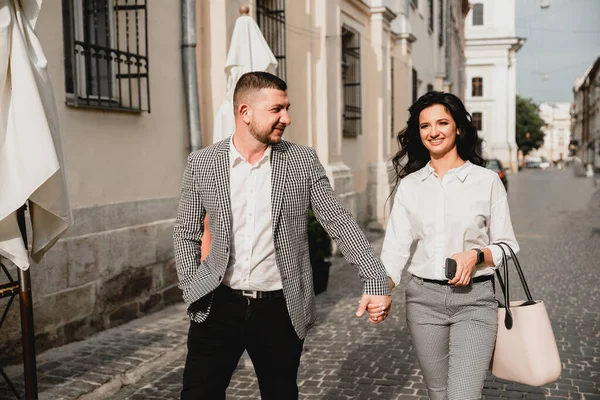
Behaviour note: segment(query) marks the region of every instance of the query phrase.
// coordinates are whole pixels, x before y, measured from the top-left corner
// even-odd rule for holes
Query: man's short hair
[[[236,84],[233,97],[234,109],[234,113],[237,113],[237,110],[243,98],[252,92],[259,91],[262,89],[277,89],[285,92],[287,89],[287,84],[280,78],[268,72],[254,71],[243,74],[239,79]]]

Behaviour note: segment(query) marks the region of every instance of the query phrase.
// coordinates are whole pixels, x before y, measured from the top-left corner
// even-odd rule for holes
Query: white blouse
[[[402,272],[410,257],[411,246],[416,240],[416,249],[407,270],[412,274],[427,279],[446,280],[444,269],[445,259],[455,254],[475,248],[488,248],[492,251],[494,265],[499,266],[502,262],[502,252],[498,247],[489,245],[501,241],[508,243],[516,254],[519,249],[512,227],[506,191],[496,172],[473,164],[467,161],[464,165],[448,171],[441,181],[429,163],[422,169],[410,174],[401,180],[396,193],[383,244],[381,259],[389,275],[397,286],[400,281]],[[495,267],[478,267],[474,276],[493,274]]]

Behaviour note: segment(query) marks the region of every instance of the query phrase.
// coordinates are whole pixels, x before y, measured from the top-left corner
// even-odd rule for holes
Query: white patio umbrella
[[[0,0],[0,256],[6,258],[23,270],[27,269],[30,264],[26,245],[23,241],[17,222],[17,210],[28,202],[32,229],[32,243],[31,258],[37,263],[73,222],[62,164],[62,152],[59,128],[58,113],[47,67],[47,61],[34,31],[35,25],[43,0]]]
[[[248,16],[248,8],[243,6],[240,10],[242,14],[236,21],[225,66],[225,72],[227,79],[227,91],[225,99],[216,114],[213,129],[213,144],[231,135],[235,129],[235,125],[233,105],[233,93],[237,82],[240,76],[247,72],[256,71],[264,71],[274,73],[278,63],[258,26],[252,17]]]

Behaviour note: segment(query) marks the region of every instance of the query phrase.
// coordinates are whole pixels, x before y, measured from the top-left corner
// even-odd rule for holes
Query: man
[[[291,123],[285,82],[270,73],[250,72],[240,77],[234,92],[236,130],[232,137],[190,155],[184,175],[180,204],[174,231],[175,258],[179,281],[191,320],[188,338],[188,351],[183,380],[182,399],[225,399],[225,391],[242,353],[246,350],[253,362],[263,400],[298,399],[297,374],[304,339],[316,316],[307,234],[307,214],[310,207],[351,264],[358,266],[365,289],[356,316],[361,316],[369,305],[378,312],[369,311],[371,323],[381,322],[387,315],[391,302],[386,271],[352,217],[335,197],[324,170],[313,149],[282,141],[284,130]],[[211,234],[210,253],[202,262],[200,252],[206,214]]]

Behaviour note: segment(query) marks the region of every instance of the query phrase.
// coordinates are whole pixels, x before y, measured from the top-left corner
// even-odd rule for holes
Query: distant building
[[[600,169],[600,57],[593,63],[584,74],[576,79],[573,89],[574,98],[572,108],[572,137],[570,149],[582,160],[585,165],[590,165],[595,169]]]
[[[471,1],[471,9],[466,21],[465,31],[466,43],[466,72],[467,80],[466,107],[473,117],[473,121],[484,141],[483,147],[484,155],[500,159],[507,168],[517,171],[516,118],[516,54],[526,40],[515,36],[515,0],[496,1],[488,0]]]
[[[560,160],[567,160],[569,157],[569,145],[571,138],[571,114],[570,116],[571,103],[560,102],[558,103],[543,103],[539,105],[540,117],[546,122],[547,126],[543,130],[545,134],[544,139],[544,144],[540,149],[540,155],[546,157],[549,161],[556,162]]]

